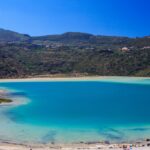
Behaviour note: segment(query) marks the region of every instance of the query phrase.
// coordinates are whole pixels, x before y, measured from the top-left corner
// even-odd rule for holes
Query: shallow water
[[[14,96],[20,97],[21,101],[23,96],[27,98],[31,101],[26,105],[22,105],[14,108],[2,107],[0,109],[0,136],[2,140],[7,140],[23,142],[39,142],[43,143],[52,142],[68,142],[91,141],[109,140],[114,142],[129,141],[146,138],[150,138],[150,91],[150,80],[129,80],[123,83],[119,82],[99,81],[81,81],[75,82],[71,81],[65,82],[18,82],[14,83],[8,82],[4,83],[0,83],[0,87],[14,90]]]

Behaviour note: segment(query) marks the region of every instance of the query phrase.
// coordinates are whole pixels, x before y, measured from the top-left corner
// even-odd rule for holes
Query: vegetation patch
[[[13,101],[11,99],[1,98],[0,99],[0,104],[3,103],[11,103]]]

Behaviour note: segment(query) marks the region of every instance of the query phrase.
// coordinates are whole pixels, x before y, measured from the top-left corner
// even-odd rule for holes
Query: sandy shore
[[[121,76],[87,76],[83,77],[37,77],[25,78],[9,79],[0,79],[0,81],[1,83],[6,82],[35,82],[33,81],[38,82],[39,80],[39,82],[41,81],[43,82],[46,81],[44,82],[49,81],[112,81],[125,82],[133,80],[141,80],[150,79],[150,77],[131,77],[123,76],[125,77]]]
[[[72,144],[68,145],[60,144],[55,144],[39,145],[27,145],[11,143],[0,143],[0,150],[100,150],[98,149],[105,150],[111,150],[109,149],[116,150],[146,150],[150,150],[150,148],[148,144],[146,143],[130,144],[104,144],[100,143],[94,144]]]

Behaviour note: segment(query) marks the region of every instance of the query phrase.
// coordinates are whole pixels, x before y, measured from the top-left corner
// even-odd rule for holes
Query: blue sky
[[[111,35],[134,36],[139,36],[150,35],[150,0],[0,0],[0,28],[10,29],[18,32],[25,33],[32,35],[37,35],[58,34],[70,31],[74,31],[85,32],[102,35]]]

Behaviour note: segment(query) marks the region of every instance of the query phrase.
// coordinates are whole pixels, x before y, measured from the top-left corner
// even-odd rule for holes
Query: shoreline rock
[[[1,98],[0,96],[0,104],[5,104],[14,102],[13,101],[13,100],[6,98],[1,97],[3,98]]]

